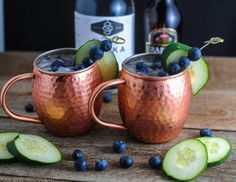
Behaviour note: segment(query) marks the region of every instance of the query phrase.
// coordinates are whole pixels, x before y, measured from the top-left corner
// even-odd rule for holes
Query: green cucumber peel
[[[14,132],[0,132],[0,162],[14,161],[15,160],[15,156],[10,153],[7,148],[7,143],[15,139],[19,134],[20,133]]]
[[[196,139],[187,139],[178,143],[170,148],[165,155],[163,162],[163,169],[166,175],[174,179],[181,181],[187,181],[192,180],[198,177],[207,167],[207,162],[208,158],[206,146],[203,143]]]
[[[195,138],[202,142],[206,146],[208,154],[208,167],[210,167],[221,164],[227,160],[232,154],[233,151],[231,142],[227,139],[223,137],[217,136],[213,136],[215,137],[201,137]],[[213,141],[221,140],[221,141],[221,145],[218,145],[220,149],[218,150],[222,150],[222,146],[223,147],[228,147],[228,149],[223,152],[225,153],[222,155],[218,155],[218,157],[213,159],[212,155],[216,155],[215,153],[219,151],[214,151],[214,147],[213,149],[208,145],[213,145],[220,144],[220,143],[216,143],[216,142],[212,144],[207,144],[207,142],[208,140],[212,142]],[[209,152],[209,150],[213,150],[213,154]],[[221,152],[223,153],[222,151]]]
[[[7,147],[8,151],[19,160],[22,161],[30,163],[47,164],[57,163],[57,162],[61,161],[62,157],[62,153],[58,150],[56,146],[46,139],[42,137],[35,135],[24,134],[20,134],[12,141],[8,142]]]

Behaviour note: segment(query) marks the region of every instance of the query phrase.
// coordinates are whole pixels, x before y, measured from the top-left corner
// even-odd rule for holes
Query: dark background
[[[6,50],[37,50],[42,51],[62,47],[74,47],[74,0],[5,0],[5,22]],[[205,50],[204,54],[210,55],[231,56],[236,56],[236,48],[235,44],[236,40],[236,0],[226,0],[222,1],[218,0],[176,0],[182,11],[184,19],[183,18],[184,25],[183,26],[182,41],[193,46],[201,46],[203,42],[213,36],[219,36],[225,39],[224,44],[212,46]],[[150,0],[134,0],[136,7],[136,53],[144,52],[143,31],[143,12],[149,1]]]

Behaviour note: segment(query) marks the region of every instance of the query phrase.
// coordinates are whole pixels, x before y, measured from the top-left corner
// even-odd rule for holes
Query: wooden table
[[[21,162],[7,163],[0,164],[0,181],[99,181],[171,181],[165,176],[161,170],[154,170],[150,169],[147,163],[150,156],[158,154],[163,155],[171,146],[184,139],[198,136],[200,128],[208,127],[214,129],[214,135],[219,135],[228,138],[231,142],[235,151],[236,147],[236,74],[235,70],[236,66],[236,58],[216,57],[207,57],[206,59],[210,66],[211,76],[210,80],[204,91],[192,98],[190,113],[184,129],[180,136],[174,140],[165,144],[153,145],[138,142],[129,137],[125,131],[118,131],[110,129],[106,129],[99,126],[94,127],[91,132],[85,135],[72,138],[68,137],[64,138],[51,135],[40,125],[35,125],[16,121],[8,118],[0,110],[0,131],[15,131],[25,133],[30,133],[40,135],[49,139],[59,147],[63,154],[63,159],[60,163],[46,166],[25,164]],[[18,74],[32,71],[32,60],[39,53],[25,52],[8,52],[0,55],[0,88],[12,76]],[[208,169],[202,173],[202,175],[195,181],[236,181],[236,154],[233,154],[225,163]],[[24,113],[24,105],[31,101],[31,87],[30,82],[24,81],[13,87],[8,95],[8,103],[15,112]],[[111,147],[113,141],[118,139],[125,140],[128,144],[128,151],[125,153],[133,156],[136,162],[132,168],[126,170],[119,168],[118,163],[119,158],[125,154],[112,154]],[[71,155],[72,151],[78,148],[83,150],[90,164],[90,170],[86,172],[75,172]],[[117,97],[114,95],[112,103],[104,105],[101,118],[120,121],[117,103]],[[96,172],[93,168],[94,161],[100,158],[108,159],[110,165],[109,169],[103,172]]]

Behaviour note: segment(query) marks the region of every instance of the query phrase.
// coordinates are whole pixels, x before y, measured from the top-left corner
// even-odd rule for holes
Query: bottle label
[[[116,57],[119,64],[119,68],[121,71],[122,66],[122,62],[128,57],[134,55],[134,18],[134,14],[122,16],[107,17],[95,16],[90,16],[81,14],[75,11],[75,36],[76,46],[77,48],[84,44],[86,42],[91,39],[95,39],[102,40],[106,36],[110,37],[117,36],[121,37],[125,39],[125,43],[123,44],[117,44],[113,43],[113,47],[112,49]]]
[[[175,29],[169,28],[161,28],[159,29],[153,30],[149,35],[149,42],[146,43],[146,51],[147,53],[162,54],[163,51],[165,47],[169,45],[169,44],[176,43],[178,39],[177,32]]]

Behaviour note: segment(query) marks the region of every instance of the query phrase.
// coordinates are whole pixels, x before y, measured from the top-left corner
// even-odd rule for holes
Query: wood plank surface
[[[198,136],[200,130],[189,129],[185,129],[178,138],[168,143],[156,145],[145,144],[136,141],[129,137],[125,131],[118,131],[110,129],[105,129],[99,126],[94,127],[87,135],[75,137],[56,137],[49,134],[42,126],[17,122],[7,119],[1,119],[0,131],[6,131],[6,127],[10,131],[16,131],[24,133],[31,133],[40,135],[49,139],[60,148],[63,154],[63,159],[60,163],[52,165],[33,165],[20,162],[8,163],[2,163],[0,166],[0,174],[8,175],[33,177],[40,178],[57,179],[73,181],[170,181],[163,173],[161,170],[151,170],[147,164],[150,157],[157,154],[162,155],[174,144],[184,139]],[[233,181],[236,177],[236,155],[235,153],[223,164],[210,168],[203,172],[201,176],[195,181]],[[86,172],[75,172],[73,166],[73,161],[71,157],[71,152],[78,147],[83,150],[90,165],[90,170]],[[128,151],[124,154],[113,154],[111,147],[113,141],[119,139],[126,141],[128,146]],[[122,169],[118,167],[118,160],[123,155],[131,155],[135,158],[135,163],[133,167],[129,169]],[[94,160],[103,158],[108,160],[110,166],[108,170],[101,172],[94,171]],[[215,135],[223,136],[229,139],[233,146],[234,151],[236,148],[236,137],[235,132],[229,132],[215,131]]]
[[[46,166],[38,165],[32,165],[19,162],[0,164],[0,181],[53,181],[57,180],[64,181],[170,181],[161,170],[153,170],[149,168],[147,163],[150,156],[157,154],[163,155],[172,145],[186,138],[190,138],[198,136],[199,128],[208,127],[214,129],[214,134],[226,137],[231,141],[234,151],[236,147],[236,73],[234,70],[236,66],[236,58],[214,57],[206,57],[207,61],[210,67],[211,77],[204,91],[192,98],[191,106],[189,116],[184,129],[178,138],[168,143],[156,145],[151,145],[138,142],[129,137],[125,131],[118,131],[110,129],[106,129],[99,126],[94,127],[88,134],[72,138],[68,137],[56,137],[50,134],[40,125],[36,125],[20,122],[4,117],[6,115],[0,110],[0,131],[17,131],[23,133],[30,133],[39,135],[48,138],[62,150],[63,155],[63,159],[60,163]],[[32,61],[39,53],[8,52],[0,55],[0,89],[9,78],[15,75],[32,71]],[[222,181],[227,182],[235,181],[236,177],[236,154],[234,153],[225,163],[208,169],[198,178],[194,181]],[[28,102],[32,102],[31,95],[31,81],[25,81],[15,85],[8,95],[8,103],[14,112],[25,114],[24,107]],[[118,139],[125,140],[128,144],[128,150],[124,155],[128,154],[134,156],[135,160],[134,166],[126,171],[118,167],[118,160],[122,155],[112,153],[111,148],[113,141]],[[90,164],[90,170],[87,172],[75,172],[73,166],[73,161],[71,157],[72,150],[79,148],[83,150]],[[117,96],[114,94],[112,103],[104,104],[101,116],[104,119],[121,122],[117,104]],[[108,170],[103,172],[97,172],[93,170],[94,161],[100,158],[104,158],[109,160],[110,166]]]

